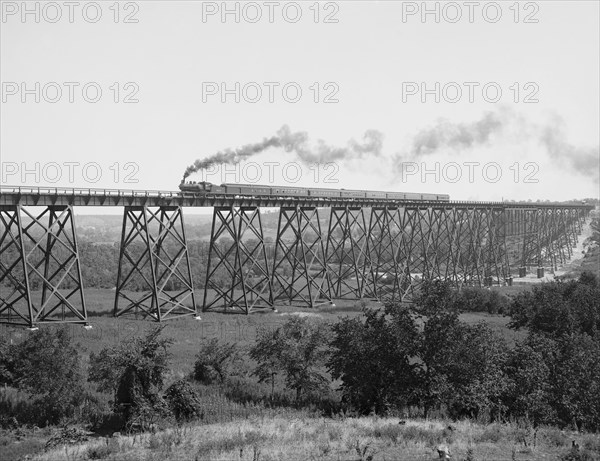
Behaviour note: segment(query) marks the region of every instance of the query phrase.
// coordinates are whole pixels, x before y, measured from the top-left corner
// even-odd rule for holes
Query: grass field
[[[536,460],[556,460],[569,453],[573,440],[580,445],[580,455],[585,453],[587,460],[600,459],[600,436],[575,434],[551,428],[541,428],[536,431],[514,424],[494,424],[484,425],[466,421],[461,422],[413,420],[400,424],[399,418],[380,418],[374,417],[326,419],[288,410],[283,412],[237,420],[227,423],[177,427],[163,432],[125,437],[96,439],[80,445],[61,447],[34,457],[40,461],[71,461],[92,459],[121,460],[145,460],[168,461],[172,460],[259,461],[355,460],[360,461],[410,461],[439,459],[437,449],[441,445],[446,445],[453,460],[485,461]]]

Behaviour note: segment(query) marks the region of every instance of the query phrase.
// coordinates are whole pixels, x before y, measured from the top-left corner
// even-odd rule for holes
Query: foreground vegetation
[[[550,428],[533,429],[524,425],[495,423],[486,425],[468,421],[459,422],[412,420],[406,421],[391,417],[325,418],[308,415],[302,412],[289,410],[264,417],[253,417],[232,422],[198,426],[183,425],[164,431],[113,438],[92,440],[75,446],[54,449],[35,458],[44,461],[101,459],[120,460],[201,460],[228,461],[235,460],[262,461],[351,460],[355,461],[370,460],[406,461],[438,459],[438,447],[445,444],[454,460],[517,460],[578,459],[592,460],[600,457],[600,438],[595,435],[583,435]],[[573,440],[579,448],[572,449]]]
[[[507,299],[488,290],[466,289],[458,293],[441,281],[425,282],[420,300],[415,305],[391,305],[376,309],[363,306],[362,312],[327,322],[314,314],[278,316],[278,323],[257,322],[254,339],[242,342],[213,338],[197,344],[195,358],[173,360],[173,338],[165,334],[163,325],[83,354],[65,328],[45,328],[17,342],[0,340],[0,425],[4,430],[0,443],[0,459],[14,459],[46,449],[39,459],[428,459],[444,444],[456,459],[542,459],[549,453],[567,461],[600,458],[600,431],[600,288],[595,277],[586,273],[577,281],[545,284]],[[523,334],[514,344],[486,323],[464,323],[464,310],[510,314],[509,327]],[[117,432],[125,436],[104,438]]]

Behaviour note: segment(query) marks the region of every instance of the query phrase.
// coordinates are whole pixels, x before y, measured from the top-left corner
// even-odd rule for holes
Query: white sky
[[[84,2],[75,7],[73,24],[69,22],[67,5],[57,1],[63,16],[55,23],[48,22],[57,12],[41,1],[39,24],[32,13],[21,20],[21,2],[2,2],[0,77],[3,83],[0,142],[4,183],[51,185],[46,179],[59,175],[58,186],[154,189],[175,190],[184,169],[196,159],[272,136],[285,123],[294,131],[307,131],[312,139],[343,146],[352,138],[360,141],[368,128],[384,133],[383,156],[338,163],[337,184],[324,184],[322,174],[317,186],[449,193],[453,199],[563,199],[598,196],[598,171],[588,175],[572,168],[569,158],[552,157],[528,128],[547,125],[556,116],[563,118],[565,156],[575,155],[579,148],[599,152],[599,1],[544,1],[519,4],[519,23],[514,22],[513,2],[500,2],[502,16],[496,24],[485,21],[479,5],[469,23],[467,6],[457,1],[464,17],[452,24],[442,16],[437,24],[431,14],[423,24],[418,14],[401,19],[410,2],[386,2],[346,1],[319,5],[319,23],[314,22],[312,2],[301,2],[302,18],[296,23],[285,22],[281,11],[291,2],[277,2],[273,24],[268,21],[268,5],[257,1],[264,17],[252,24],[243,15],[237,24],[231,14],[223,24],[219,14],[202,19],[203,10],[222,3],[186,1],[147,1],[119,4],[120,23],[114,24],[112,2],[100,2],[102,17],[97,23],[86,23],[81,11],[85,5],[90,18],[95,11]],[[422,159],[430,169],[437,163],[458,162],[464,175],[453,183],[432,174],[424,178],[417,174],[405,180],[393,172],[391,156],[408,150],[415,134],[444,117],[451,124],[472,123],[490,111],[501,110],[525,121],[479,145],[459,151],[443,148]],[[474,102],[469,102],[465,91],[459,103],[434,102],[432,96],[424,103],[415,95],[402,102],[402,82],[425,82],[432,88],[435,82],[480,82]],[[258,104],[210,96],[203,103],[202,82],[224,82],[228,85],[279,81],[273,104],[268,101],[266,86]],[[32,88],[56,81],[64,92],[57,104],[28,94],[24,104],[11,82]],[[478,166],[472,183],[468,178],[467,161],[499,163],[503,177],[495,184],[485,180]],[[319,81],[322,100],[327,81],[338,85],[337,103],[314,103],[310,85]],[[119,81],[121,99],[126,93],[124,83],[136,83],[138,104],[115,103],[109,86]],[[519,82],[521,100],[526,94],[524,83],[535,82],[539,103],[513,102],[512,83]],[[104,90],[100,102],[93,104],[82,100],[81,86],[94,81]],[[304,90],[299,103],[285,102],[279,88],[289,82],[295,82]],[[484,101],[480,88],[488,82],[496,82],[504,92],[498,104]],[[94,184],[83,177],[82,166],[95,161],[100,167],[102,178]],[[294,162],[293,156],[274,149],[254,161]],[[124,163],[135,162],[137,183],[124,182]],[[63,82],[79,82],[71,104]],[[537,183],[524,183],[524,174],[536,168]],[[300,185],[314,185],[310,170],[304,170]],[[121,22],[137,4],[136,23]],[[33,169],[39,161],[41,172],[21,177],[23,167]],[[281,167],[275,168],[274,183],[285,184]],[[335,8],[336,23],[323,23],[324,16]],[[67,162],[74,162],[74,182],[70,184]],[[521,171],[517,184],[514,180],[514,162],[519,162]],[[115,182],[113,164],[119,162],[121,174]],[[538,23],[522,22],[529,12]],[[445,6],[448,19],[454,12],[440,2],[440,12]],[[523,165],[529,161],[538,165],[526,171]],[[47,98],[55,97],[50,86]],[[255,13],[246,5],[247,16]],[[208,179],[220,183],[220,176]]]

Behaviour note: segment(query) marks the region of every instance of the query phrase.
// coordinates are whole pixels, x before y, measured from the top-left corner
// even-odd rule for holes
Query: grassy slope
[[[255,461],[282,460],[291,461],[322,460],[429,460],[438,459],[435,449],[438,444],[447,444],[454,460],[464,460],[470,447],[475,460],[542,460],[555,459],[568,452],[572,440],[576,440],[592,457],[586,459],[600,459],[600,436],[573,434],[551,429],[540,429],[535,436],[533,432],[514,425],[484,425],[468,422],[451,423],[454,430],[447,429],[449,422],[409,420],[405,425],[398,425],[399,418],[374,418],[370,417],[337,419],[310,418],[298,412],[287,411],[283,414],[239,420],[233,422],[198,426],[189,426],[152,434],[96,440],[81,445],[53,450],[33,458],[41,461],[84,460],[97,455],[99,459],[122,460],[210,460],[221,461],[242,460]]]

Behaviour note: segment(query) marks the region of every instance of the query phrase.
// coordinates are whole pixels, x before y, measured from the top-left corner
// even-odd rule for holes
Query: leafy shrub
[[[503,396],[503,400],[511,416],[521,418],[525,417],[530,420],[534,425],[555,423],[557,418],[552,395],[552,374],[554,357],[556,353],[556,345],[552,340],[539,335],[531,334],[523,341],[517,344],[511,352],[505,365],[505,373],[507,377],[507,384]]]
[[[515,329],[526,328],[535,333],[556,337],[577,333],[586,333],[592,337],[600,328],[600,287],[589,280],[588,274],[584,273],[581,278],[584,281],[554,282],[546,283],[529,291],[522,292],[513,298],[510,308],[511,318],[510,327]]]
[[[178,422],[187,421],[192,419],[199,418],[203,415],[201,405],[200,398],[196,390],[185,380],[179,380],[171,385],[166,391],[164,395],[170,409]]]
[[[503,314],[508,310],[509,304],[509,299],[505,296],[497,291],[484,288],[472,287],[465,287],[458,293],[455,301],[459,309],[464,312],[486,312],[492,314]]]
[[[330,343],[331,351],[328,365],[333,378],[342,380],[343,400],[362,413],[367,414],[374,410],[377,414],[386,413],[396,407],[405,404],[410,398],[415,379],[415,365],[410,363],[410,358],[414,354],[417,334],[416,326],[406,310],[389,306],[384,313],[373,309],[365,309],[364,320],[357,318],[341,320],[332,327],[333,337]]]
[[[210,384],[217,381],[222,383],[228,378],[232,368],[239,360],[239,352],[236,345],[232,343],[221,343],[218,338],[213,338],[207,343],[203,345],[196,357],[196,361],[194,365],[194,379],[204,384]]]
[[[254,372],[260,382],[271,381],[273,390],[275,376],[280,372],[284,375],[287,388],[296,391],[296,400],[298,404],[303,393],[318,392],[327,388],[329,380],[322,371],[328,354],[328,325],[319,321],[315,321],[304,318],[292,318],[275,330],[264,329],[259,331],[255,345],[250,349],[250,355],[258,364]]]
[[[140,429],[146,429],[156,422],[169,414],[169,409],[161,394],[169,359],[168,347],[173,341],[169,339],[161,338],[162,326],[151,330],[144,338],[136,337],[124,342],[118,346],[103,349],[97,354],[90,354],[90,369],[89,380],[96,383],[100,391],[112,391],[114,395],[114,410],[123,416],[127,430]]]
[[[0,402],[4,415],[16,418],[19,422],[38,425],[55,424],[68,417],[72,417],[83,399],[84,380],[81,369],[79,352],[77,347],[73,345],[67,329],[63,327],[58,329],[46,328],[30,333],[24,341],[18,344],[0,346],[0,372],[5,383],[9,383],[27,396],[16,396],[8,401],[4,396]]]
[[[600,431],[600,341],[585,334],[574,334],[561,338],[558,342],[558,352],[553,363],[552,388],[553,400],[558,416],[564,424],[575,424],[578,430]]]

